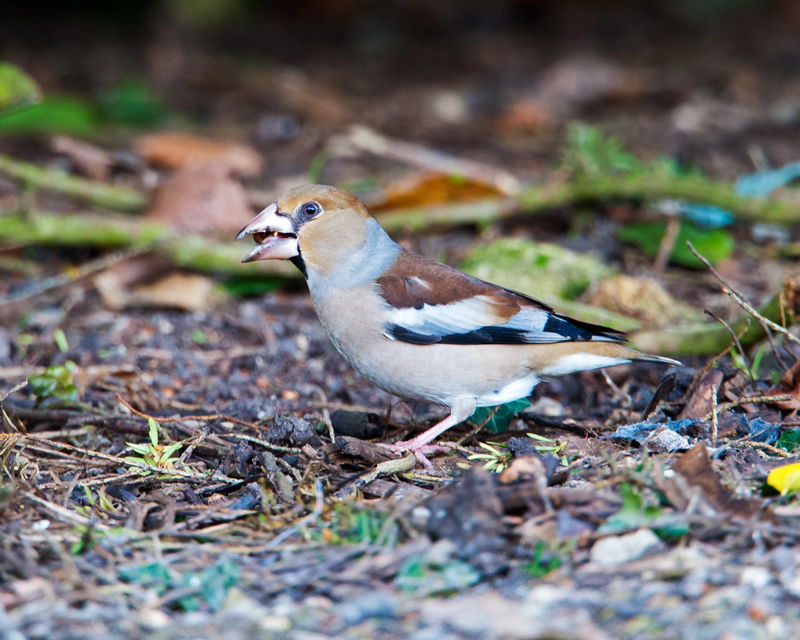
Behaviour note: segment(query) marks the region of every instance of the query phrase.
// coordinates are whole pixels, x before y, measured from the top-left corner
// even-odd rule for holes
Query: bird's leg
[[[476,408],[474,398],[454,403],[451,407],[451,414],[440,422],[412,439],[391,444],[378,445],[397,453],[404,453],[410,450],[420,463],[428,470],[432,470],[433,466],[424,454],[450,450],[447,446],[431,444],[434,439],[450,428],[464,421],[474,412]]]

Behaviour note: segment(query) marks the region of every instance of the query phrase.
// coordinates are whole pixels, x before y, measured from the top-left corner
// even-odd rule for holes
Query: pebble
[[[641,529],[636,532],[619,536],[613,536],[601,539],[592,548],[590,554],[591,561],[595,564],[603,566],[614,566],[634,561],[661,550],[664,548],[664,544],[650,529]]]

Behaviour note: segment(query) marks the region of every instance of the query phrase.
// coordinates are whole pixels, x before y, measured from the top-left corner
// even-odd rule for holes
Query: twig
[[[509,172],[478,162],[457,158],[414,143],[389,138],[364,126],[353,126],[347,136],[347,143],[358,149],[427,169],[465,177],[492,185],[505,195],[517,195],[521,190],[520,181]]]
[[[137,191],[122,187],[109,185],[72,176],[63,172],[45,168],[18,160],[4,155],[0,155],[0,174],[4,174],[21,182],[28,187],[39,188],[60,192],[113,210],[136,211],[143,209],[147,199],[145,195]]]
[[[16,392],[24,388],[28,384],[28,380],[26,379],[13,387],[7,392],[3,394],[0,394],[0,403],[4,402],[5,400]]]
[[[610,377],[605,369],[601,369],[600,371],[605,381],[614,394],[619,398],[625,403],[629,405],[631,404],[632,400],[629,394],[625,393]]]
[[[99,529],[106,530],[109,528],[101,523],[94,523],[88,518],[59,505],[41,498],[30,492],[25,492],[23,495],[28,499],[45,508],[56,517],[60,521],[75,525],[92,526]]]
[[[191,480],[206,482],[210,480],[227,484],[239,484],[239,480],[215,474],[201,474],[173,468],[164,468],[142,462],[130,461],[120,457],[66,444],[43,438],[38,438],[32,435],[20,436],[20,440],[30,443],[39,443],[46,444],[57,450],[79,453],[89,457],[101,459],[112,462],[124,467],[135,467],[139,469],[150,471],[160,474],[179,476]]]
[[[729,331],[725,327],[708,324],[671,328],[666,328],[638,333],[630,337],[631,345],[638,350],[651,353],[661,353],[675,356],[717,354],[731,343]],[[761,323],[753,323],[747,328],[747,318],[742,318],[731,324],[732,329],[738,333],[745,330],[738,340],[745,348],[758,342],[766,336],[766,330]],[[761,316],[767,318],[780,318],[780,292],[777,292],[759,311]],[[783,286],[795,286],[793,282]]]
[[[148,420],[151,419],[160,424],[180,422],[190,420],[202,422],[206,421],[221,420],[227,421],[259,431],[263,431],[267,427],[233,417],[226,414],[217,414],[195,415],[184,416],[162,417],[152,416],[136,409],[119,395],[119,394],[115,394],[116,399],[135,415]]]
[[[244,434],[232,433],[223,435],[225,437],[229,437],[252,442],[271,450],[284,453],[290,453],[299,454],[303,450],[299,448],[276,445],[255,437]]]
[[[800,344],[800,339],[790,332],[784,327],[763,316],[751,305],[730,285],[724,280],[707,259],[698,253],[690,241],[687,241],[687,244],[693,254],[705,265],[721,284],[722,291],[730,297],[748,313],[754,317],[762,324],[782,334],[795,343]],[[783,309],[783,304],[780,308]]]
[[[401,458],[391,459],[377,464],[374,468],[358,477],[358,484],[363,486],[370,483],[380,476],[402,473],[413,469],[416,464],[416,458],[411,452]]]
[[[732,448],[745,448],[745,447],[765,450],[781,457],[786,458],[794,457],[796,455],[763,442],[746,440],[733,442],[728,445]]]
[[[665,269],[671,255],[681,227],[681,222],[678,216],[674,215],[669,218],[664,235],[661,240],[658,249],[654,265],[654,269],[657,274],[662,275]]]
[[[716,409],[718,414],[722,413],[725,411],[747,404],[768,404],[791,400],[792,396],[789,394],[783,394],[781,395],[746,397],[735,402],[723,403],[718,405]],[[711,411],[702,418],[703,421],[707,421],[713,417],[713,411]]]
[[[712,429],[712,446],[716,449],[717,444],[719,425],[717,410],[717,397],[718,389],[717,385],[711,385],[711,407]]]
[[[708,309],[704,309],[704,313],[706,314],[724,326],[728,331],[732,337],[735,344],[744,363],[747,376],[752,382],[756,382],[750,368],[749,363],[745,352],[741,344],[739,336],[730,326],[727,322],[717,316]],[[748,317],[744,329],[739,333],[743,336],[750,324],[750,321]]]
[[[115,252],[83,264],[78,268],[77,273],[66,273],[51,277],[44,278],[20,293],[0,296],[0,306],[21,302],[44,294],[66,285],[74,284],[84,278],[101,271],[105,270],[111,266],[129,258],[145,253],[147,249],[138,248]]]

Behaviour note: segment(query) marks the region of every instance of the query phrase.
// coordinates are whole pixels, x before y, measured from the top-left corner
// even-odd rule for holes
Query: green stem
[[[109,185],[72,176],[60,171],[45,168],[32,164],[20,161],[4,155],[0,155],[0,172],[33,188],[40,188],[60,192],[113,210],[128,211],[137,211],[143,209],[146,203],[146,196],[137,191],[122,187]]]
[[[733,339],[727,328],[718,323],[705,324],[663,329],[638,333],[631,338],[631,345],[639,350],[650,353],[675,356],[712,355],[719,353],[729,346]],[[750,318],[750,325],[740,339],[742,346],[746,348],[759,342],[766,337],[766,332],[760,323],[754,318]],[[762,316],[777,323],[781,323],[781,308],[780,293],[778,293],[758,311]],[[744,328],[749,318],[743,317],[730,325],[732,330],[738,335]]]
[[[158,223],[145,222],[121,216],[84,214],[60,215],[47,212],[37,212],[31,221],[20,213],[0,215],[0,241],[18,243],[63,246],[90,246],[120,248],[152,246],[153,250],[169,255],[179,266],[210,272],[225,273],[245,276],[259,274],[289,278],[299,278],[299,272],[290,264],[279,261],[263,261],[241,265],[241,260],[250,248],[246,243],[218,242],[205,235],[183,233],[177,238],[175,232]]]

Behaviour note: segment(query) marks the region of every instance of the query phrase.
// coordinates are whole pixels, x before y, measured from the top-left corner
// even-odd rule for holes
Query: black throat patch
[[[306,265],[301,255],[299,254],[289,259],[298,269],[306,280],[308,279],[307,268],[306,270]]]

